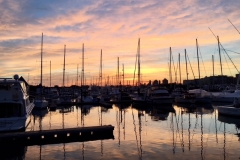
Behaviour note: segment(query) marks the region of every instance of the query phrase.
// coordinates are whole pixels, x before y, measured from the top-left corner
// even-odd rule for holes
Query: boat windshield
[[[17,117],[21,117],[21,104],[15,103],[0,103],[0,118],[4,118]]]

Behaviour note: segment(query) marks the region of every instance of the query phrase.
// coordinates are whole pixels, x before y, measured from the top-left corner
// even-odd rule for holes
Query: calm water
[[[44,145],[26,146],[15,148],[16,152],[1,152],[1,157],[16,159],[97,159],[190,159],[240,159],[240,153],[239,151],[240,143],[237,133],[240,126],[240,120],[227,117],[219,116],[214,106],[180,106],[172,105],[176,113],[160,110],[153,107],[146,108],[141,110],[128,106],[114,105],[109,109],[99,106],[83,106],[83,108],[72,106],[63,110],[58,109],[54,112],[46,111],[34,111],[32,117],[32,122],[26,131],[44,129],[42,130],[88,126],[108,125],[110,124],[114,126],[114,139],[80,142],[75,142],[58,144]]]

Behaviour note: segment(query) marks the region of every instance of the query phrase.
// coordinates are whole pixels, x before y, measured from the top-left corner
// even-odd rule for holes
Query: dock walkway
[[[70,128],[60,129],[48,130],[36,131],[20,132],[4,133],[0,134],[0,144],[22,144],[30,146],[33,145],[38,145],[51,144],[60,143],[75,142],[90,141],[104,139],[114,139],[113,133],[114,127],[115,126],[110,125],[106,125],[104,126],[96,126],[86,127]]]

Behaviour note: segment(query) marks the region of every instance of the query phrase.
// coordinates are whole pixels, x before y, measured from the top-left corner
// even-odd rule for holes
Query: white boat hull
[[[20,130],[26,128],[30,121],[30,115],[28,119],[27,115],[26,117],[21,117],[5,118],[1,118],[0,121],[0,131],[7,131]]]
[[[30,115],[34,106],[33,102],[32,104],[31,102],[26,108],[26,112],[25,116],[19,117],[2,118],[0,118],[0,129],[1,133],[3,131],[11,131],[25,129],[28,125],[31,120]]]
[[[240,117],[240,108],[233,107],[223,106],[219,106],[218,109],[218,113],[220,114],[232,116],[236,116]]]
[[[48,101],[44,100],[36,100],[34,101],[35,107],[33,108],[38,109],[43,109],[47,108],[48,104]]]

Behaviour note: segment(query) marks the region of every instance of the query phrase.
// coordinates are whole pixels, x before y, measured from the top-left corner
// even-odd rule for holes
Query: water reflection
[[[39,125],[39,131],[42,131],[42,121],[44,117],[48,114],[48,109],[46,108],[44,109],[40,109],[42,110],[37,109],[33,109],[32,112],[32,114],[34,118],[34,127],[35,125],[35,121],[38,120],[39,122],[38,121]],[[39,159],[41,160],[42,158],[42,145],[39,145]]]
[[[141,160],[142,158],[142,152],[143,154],[142,147],[142,140],[141,136],[142,128],[142,124],[141,117],[144,116],[143,111],[138,111],[138,116],[139,132],[139,136],[137,133],[137,129],[134,115],[133,110],[132,108],[132,114],[134,129],[135,136],[136,138],[136,142],[138,153],[139,159]]]
[[[198,104],[178,104],[175,106],[182,108],[183,108],[183,112],[187,113],[191,113],[204,114],[210,114],[214,112],[214,109],[212,105],[210,104],[206,104],[202,105]]]
[[[154,107],[153,106],[151,113],[150,112],[151,118],[153,121],[163,121],[167,120],[167,119],[169,115],[169,111],[158,109],[160,108]]]
[[[188,159],[235,159],[240,157],[237,156],[240,145],[238,140],[240,136],[238,130],[240,125],[238,119],[230,117],[224,117],[218,114],[211,105],[206,106],[200,105],[174,105],[168,110],[159,107],[162,106],[142,106],[140,107],[123,104],[113,104],[111,108],[100,106],[93,106],[89,105],[83,106],[72,106],[59,108],[54,112],[49,111],[43,115],[33,113],[35,120],[35,130],[39,129],[39,118],[42,117],[42,128],[47,129],[64,128],[73,127],[111,125],[115,126],[114,133],[116,139],[107,141],[99,139],[98,141],[84,142],[76,140],[70,143],[65,142],[55,145],[46,145],[45,150],[40,150],[39,146],[28,146],[33,150],[41,153],[38,158],[60,157],[60,159],[150,159],[159,159],[160,154],[162,159]],[[31,152],[26,151],[26,155],[31,156]]]

